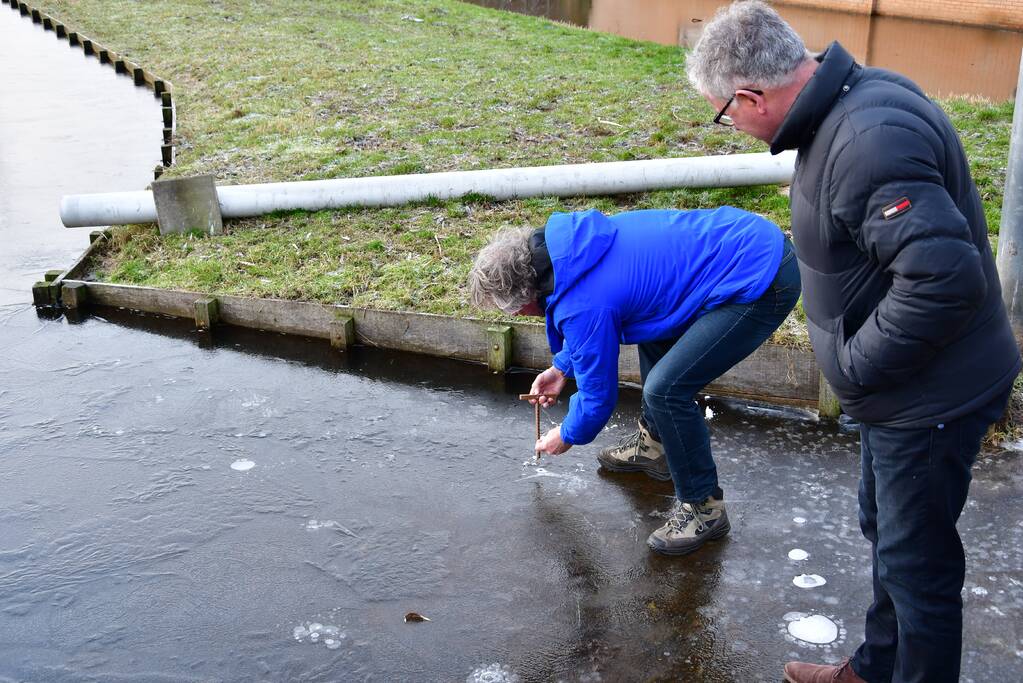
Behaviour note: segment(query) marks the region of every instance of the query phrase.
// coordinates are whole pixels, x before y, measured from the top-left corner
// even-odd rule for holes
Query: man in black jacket
[[[908,79],[883,69],[862,67],[836,42],[815,58],[807,52],[799,36],[770,8],[756,0],[724,7],[706,27],[687,64],[689,79],[718,112],[715,122],[730,125],[770,144],[772,153],[798,149],[796,172],[791,189],[792,231],[801,272],[808,329],[818,363],[846,413],[860,422],[862,471],[859,496],[861,529],[872,546],[874,600],[866,615],[865,641],[841,667],[828,667],[791,662],[784,669],[788,681],[958,681],[960,666],[964,553],[955,525],[967,498],[972,466],[985,431],[1003,412],[1021,361],[1002,301],[983,210],[962,146],[947,116]]]

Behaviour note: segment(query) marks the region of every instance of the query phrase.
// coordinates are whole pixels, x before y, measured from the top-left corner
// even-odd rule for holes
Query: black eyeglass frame
[[[716,124],[730,127],[734,126],[734,122],[731,117],[726,115],[726,112],[739,93],[737,89],[713,119],[713,123]],[[748,88],[741,88],[738,90],[742,90],[762,96],[764,91]]]

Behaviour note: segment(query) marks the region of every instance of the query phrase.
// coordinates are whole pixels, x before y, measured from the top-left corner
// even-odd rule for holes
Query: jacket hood
[[[554,213],[548,220],[545,230],[546,245],[554,271],[554,292],[547,298],[545,314],[547,334],[553,352],[557,353],[562,348],[563,342],[554,324],[553,313],[559,300],[588,272],[602,259],[614,241],[617,230],[615,224],[599,211],[592,209],[584,212]]]
[[[850,85],[858,76],[859,67],[852,56],[837,41],[831,43],[827,49],[817,57],[820,65],[797,97],[771,143],[770,152],[776,155],[785,150],[800,148],[815,135],[821,123],[829,113],[835,101],[843,92],[843,87]]]

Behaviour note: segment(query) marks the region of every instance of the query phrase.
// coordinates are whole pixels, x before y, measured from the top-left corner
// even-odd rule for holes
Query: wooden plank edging
[[[411,312],[390,311],[284,300],[251,298],[223,295],[217,297],[220,322],[228,325],[331,340],[332,324],[346,316],[353,318],[356,342],[376,347],[475,362],[486,362],[491,341],[487,333],[494,321]],[[817,408],[819,395],[819,373],[812,353],[806,350],[766,344],[706,389],[708,393],[790,405]],[[212,296],[204,293],[64,279],[64,283],[83,282],[90,304],[194,319],[196,301]],[[550,356],[543,324],[537,323],[510,322],[505,324],[513,329],[511,363],[516,366],[540,370],[549,366]],[[619,364],[619,381],[638,383],[640,379],[638,355],[634,346],[623,346]]]

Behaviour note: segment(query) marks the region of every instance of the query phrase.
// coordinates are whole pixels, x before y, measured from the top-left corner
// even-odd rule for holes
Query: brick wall
[[[775,0],[775,4],[811,7],[821,9],[861,13],[873,12],[878,15],[960,23],[1006,29],[1023,30],[1023,2],[1019,0]]]

